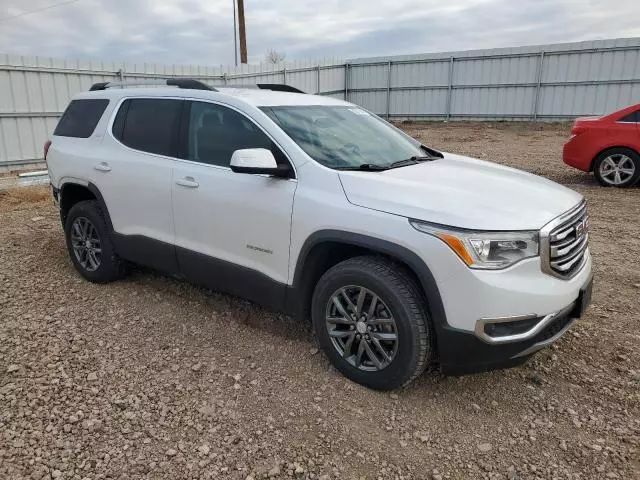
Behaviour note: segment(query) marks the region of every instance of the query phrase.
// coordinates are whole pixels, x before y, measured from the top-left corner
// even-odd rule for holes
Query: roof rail
[[[258,84],[236,84],[216,85],[216,88],[226,88],[249,89],[263,89],[267,90],[287,92],[298,93],[305,93],[305,92],[295,87],[289,85],[283,84],[267,84],[262,83]]]
[[[305,93],[305,92],[295,87],[289,85],[283,84],[273,84],[259,83],[261,84],[256,84],[259,89],[264,89],[268,90],[277,91],[297,93]]]
[[[96,83],[89,89],[92,91],[105,90],[109,88],[125,88],[133,86],[175,86],[182,89],[209,90],[214,91],[217,90],[198,80],[186,78],[168,78],[170,79],[152,80],[138,80],[130,82],[104,82]]]

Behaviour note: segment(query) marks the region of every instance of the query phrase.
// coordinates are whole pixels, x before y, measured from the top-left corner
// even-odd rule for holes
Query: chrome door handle
[[[178,179],[174,182],[178,185],[185,187],[191,188],[195,188],[199,187],[199,183],[192,177],[188,176],[181,179]]]
[[[100,162],[100,163],[94,166],[94,169],[98,171],[107,172],[111,171],[111,167],[109,166],[107,162]]]

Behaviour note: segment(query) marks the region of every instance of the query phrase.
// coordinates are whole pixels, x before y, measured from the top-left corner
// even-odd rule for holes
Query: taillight
[[[46,163],[48,152],[52,143],[51,140],[47,140],[44,145],[44,160]]]
[[[574,136],[580,135],[588,130],[587,127],[579,125],[574,125],[571,131],[571,135]]]

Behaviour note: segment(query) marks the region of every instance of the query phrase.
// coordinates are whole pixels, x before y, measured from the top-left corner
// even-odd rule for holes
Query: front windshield
[[[362,165],[368,165],[378,167],[386,167],[393,163],[415,157],[423,157],[427,152],[421,148],[420,143],[407,136],[379,118],[358,107],[340,106],[279,106],[262,108],[308,155],[323,165],[330,168],[356,168]]]

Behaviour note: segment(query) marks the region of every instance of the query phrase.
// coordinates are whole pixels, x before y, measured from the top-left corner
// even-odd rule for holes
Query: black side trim
[[[283,311],[285,306],[285,298],[286,286],[257,271],[180,247],[176,247],[177,255],[182,274],[190,281],[207,287],[211,289],[247,299],[267,308],[278,311]]]
[[[175,246],[161,241],[140,235],[125,235],[112,231],[111,236],[117,254],[123,259],[131,262],[149,267],[170,274],[180,274],[179,265],[177,259]]]
[[[325,242],[336,242],[369,249],[387,255],[404,263],[415,273],[420,282],[426,298],[428,310],[435,327],[437,339],[447,324],[445,311],[437,284],[428,266],[413,252],[406,248],[390,242],[376,238],[354,233],[335,230],[322,230],[312,234],[305,242],[300,252],[295,269],[293,284],[287,294],[286,302],[288,314],[295,314],[302,311],[305,299],[301,298],[304,290],[304,270],[311,267],[307,264],[308,255],[314,247]],[[447,352],[438,347],[440,358],[446,356]]]

